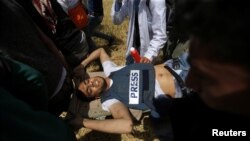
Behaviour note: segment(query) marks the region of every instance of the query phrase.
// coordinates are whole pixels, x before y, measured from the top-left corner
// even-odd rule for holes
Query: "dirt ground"
[[[81,128],[77,133],[76,131],[76,136],[79,141],[159,141],[155,135],[154,134],[150,126],[150,120],[148,116],[147,115],[143,117],[142,120],[138,121],[134,127],[134,133],[132,134],[113,134],[103,133],[95,131],[89,130],[91,129]]]

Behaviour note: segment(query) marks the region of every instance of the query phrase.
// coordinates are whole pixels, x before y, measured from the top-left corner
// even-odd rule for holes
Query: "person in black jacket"
[[[45,83],[43,75],[38,71],[30,66],[15,60],[7,55],[7,53],[0,51],[0,125],[0,137],[1,141],[29,140],[38,140],[42,141],[45,140],[50,141],[54,140],[75,141],[76,139],[74,133],[61,121],[56,117],[48,113],[48,91],[47,86]]]
[[[73,90],[73,85],[71,79],[71,74],[72,64],[70,64],[68,59],[72,56],[73,57],[72,61],[77,64],[81,62],[83,55],[78,49],[81,50],[81,46],[84,41],[81,43],[78,42],[82,36],[81,31],[77,29],[69,18],[65,16],[65,20],[59,18],[56,20],[52,11],[51,7],[43,8],[39,10],[46,10],[44,17],[39,14],[32,2],[37,1],[25,0],[12,0],[10,1],[1,1],[0,8],[1,13],[0,17],[2,21],[0,27],[0,50],[4,51],[13,59],[28,65],[37,70],[43,75],[48,91],[49,111],[56,115],[60,115],[62,112],[67,110],[70,99],[70,96]],[[63,55],[62,47],[72,49],[67,56]],[[63,26],[69,30],[59,29]],[[58,5],[57,10],[63,9]],[[64,15],[62,10],[60,17]],[[68,23],[73,26],[67,27]],[[54,35],[52,31],[57,31]],[[77,60],[77,54],[80,56]],[[42,1],[46,3],[50,1]],[[47,6],[52,6],[47,3]],[[54,24],[58,25],[55,28]],[[57,42],[57,39],[62,40]],[[73,54],[75,50],[76,54]],[[57,22],[54,21],[61,20]]]
[[[193,139],[206,140],[216,139],[220,136],[237,136],[235,140],[249,140],[250,118],[249,104],[250,98],[250,63],[247,59],[249,55],[249,36],[250,32],[249,23],[250,12],[247,12],[250,7],[247,0],[236,2],[232,0],[178,0],[177,5],[176,14],[178,26],[181,31],[186,32],[190,35],[190,39],[189,62],[191,67],[188,75],[186,79],[186,85],[194,91],[187,98],[179,99],[174,99],[171,104],[166,105],[164,101],[155,103],[158,107],[158,109],[162,115],[170,116],[174,137],[175,140],[189,140]]]
[[[25,10],[38,27],[45,33],[45,35],[49,37],[61,52],[65,58],[67,62],[70,69],[73,69],[80,64],[81,61],[87,57],[88,51],[88,46],[85,37],[85,33],[76,27],[75,25],[69,16],[63,10],[59,3],[55,0],[50,0],[46,1],[40,0],[16,0]]]

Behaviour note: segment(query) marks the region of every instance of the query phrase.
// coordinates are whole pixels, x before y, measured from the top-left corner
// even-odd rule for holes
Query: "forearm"
[[[132,132],[132,128],[133,124],[131,120],[127,119],[114,119],[100,120],[96,120],[84,119],[83,124],[85,127],[91,129],[103,132],[110,133],[130,133]]]
[[[104,49],[100,48],[98,49],[97,49],[90,54],[86,59],[81,62],[81,64],[85,67],[91,62],[99,58],[100,58],[102,50]]]

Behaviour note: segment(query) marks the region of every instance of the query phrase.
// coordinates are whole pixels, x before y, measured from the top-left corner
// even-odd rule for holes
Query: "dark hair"
[[[216,60],[231,63],[239,64],[249,69],[250,63],[247,58],[249,57],[248,47],[250,47],[250,27],[249,29],[250,21],[250,11],[249,13],[250,5],[248,0],[242,0],[238,1],[232,0],[177,0],[176,9],[176,22],[178,29],[182,32],[186,32],[200,41],[204,44],[208,44],[211,46],[207,46],[213,55]]]

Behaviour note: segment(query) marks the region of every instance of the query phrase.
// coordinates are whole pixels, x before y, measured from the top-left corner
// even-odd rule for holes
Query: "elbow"
[[[103,52],[101,53],[105,52],[104,48],[99,48],[100,52]]]
[[[123,129],[125,129],[125,133],[129,133],[127,134],[132,133],[133,129],[133,124],[132,120],[128,120],[126,125],[128,125]]]

